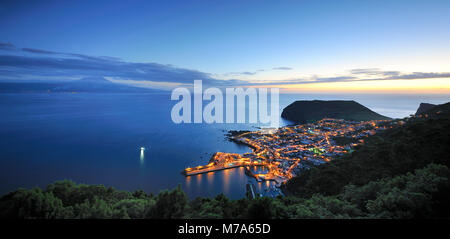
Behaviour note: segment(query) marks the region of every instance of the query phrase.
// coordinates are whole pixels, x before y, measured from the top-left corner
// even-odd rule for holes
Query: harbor
[[[283,193],[278,188],[289,179],[299,174],[303,169],[330,161],[347,153],[351,153],[355,147],[364,143],[364,138],[391,127],[386,120],[359,121],[352,121],[337,119],[326,118],[317,122],[292,126],[287,126],[276,129],[264,129],[252,132],[235,133],[230,135],[229,139],[239,144],[245,144],[251,148],[252,152],[243,154],[218,152],[214,154],[206,165],[185,168],[182,172],[185,177],[241,167],[245,167],[245,174],[256,181],[255,183],[268,182],[275,182],[264,194],[252,191],[252,195],[265,195],[276,196]],[[256,169],[260,167],[267,169],[262,172]]]

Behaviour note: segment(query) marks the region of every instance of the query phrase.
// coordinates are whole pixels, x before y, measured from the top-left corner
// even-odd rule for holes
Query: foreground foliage
[[[147,194],[142,191],[129,192],[116,190],[99,185],[90,185],[76,184],[71,181],[61,181],[51,184],[44,190],[36,188],[30,190],[20,189],[3,196],[0,201],[0,213],[3,218],[421,218],[446,217],[448,212],[442,209],[448,208],[448,196],[441,193],[450,189],[450,171],[447,167],[442,165],[431,164],[426,167],[407,174],[371,182],[362,186],[348,185],[344,188],[343,193],[333,196],[325,196],[318,194],[305,198],[290,196],[282,198],[271,198],[263,197],[252,200],[248,199],[230,200],[222,194],[212,199],[206,198],[199,198],[189,201],[180,186],[171,191],[163,191],[156,195]]]

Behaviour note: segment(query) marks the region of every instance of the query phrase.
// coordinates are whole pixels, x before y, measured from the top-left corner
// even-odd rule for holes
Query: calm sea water
[[[156,193],[163,189],[174,188],[180,183],[190,198],[198,196],[214,196],[222,192],[232,198],[244,197],[246,182],[253,180],[244,175],[244,170],[240,168],[186,178],[179,172],[186,167],[198,165],[206,163],[215,151],[241,153],[250,152],[249,148],[226,141],[225,134],[227,130],[255,130],[258,125],[246,124],[173,124],[170,117],[171,108],[176,102],[170,101],[168,94],[87,94],[0,94],[0,194],[22,187],[44,186],[56,180],[70,179],[79,183],[102,184],[124,190],[142,189],[148,192]],[[280,96],[280,109],[296,100],[307,99],[318,99],[329,100],[336,99],[355,100],[381,114],[392,117],[404,117],[415,112],[420,102],[441,104],[450,101],[450,95],[314,95],[284,94]],[[141,146],[147,148],[142,158],[140,154]],[[268,185],[260,183],[256,185],[262,190]],[[290,123],[281,121],[282,126]]]

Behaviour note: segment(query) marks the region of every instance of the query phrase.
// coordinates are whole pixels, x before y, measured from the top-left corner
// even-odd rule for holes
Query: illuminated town
[[[245,167],[246,174],[255,178],[258,182],[267,181],[274,181],[277,187],[289,179],[293,177],[303,169],[309,167],[310,164],[317,165],[332,160],[344,154],[352,152],[353,148],[358,145],[364,143],[364,138],[374,134],[389,127],[388,121],[384,120],[363,121],[359,122],[326,118],[314,123],[305,124],[293,126],[287,126],[276,129],[263,129],[258,131],[233,134],[229,138],[237,143],[245,144],[252,148],[252,152],[242,154],[217,152],[211,158],[208,164],[203,166],[191,167],[186,168],[182,173],[188,176],[239,167]],[[264,168],[263,173],[257,170],[258,166]]]

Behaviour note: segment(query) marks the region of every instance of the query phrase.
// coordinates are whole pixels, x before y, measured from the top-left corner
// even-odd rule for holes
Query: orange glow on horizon
[[[307,92],[314,92],[321,93],[332,92],[353,93],[357,92],[366,93],[415,93],[438,94],[450,94],[450,78],[436,78],[434,79],[401,80],[356,81],[340,82],[308,83],[309,84],[292,84],[270,85],[264,85],[254,87],[256,88],[280,88],[280,92],[284,93]]]

